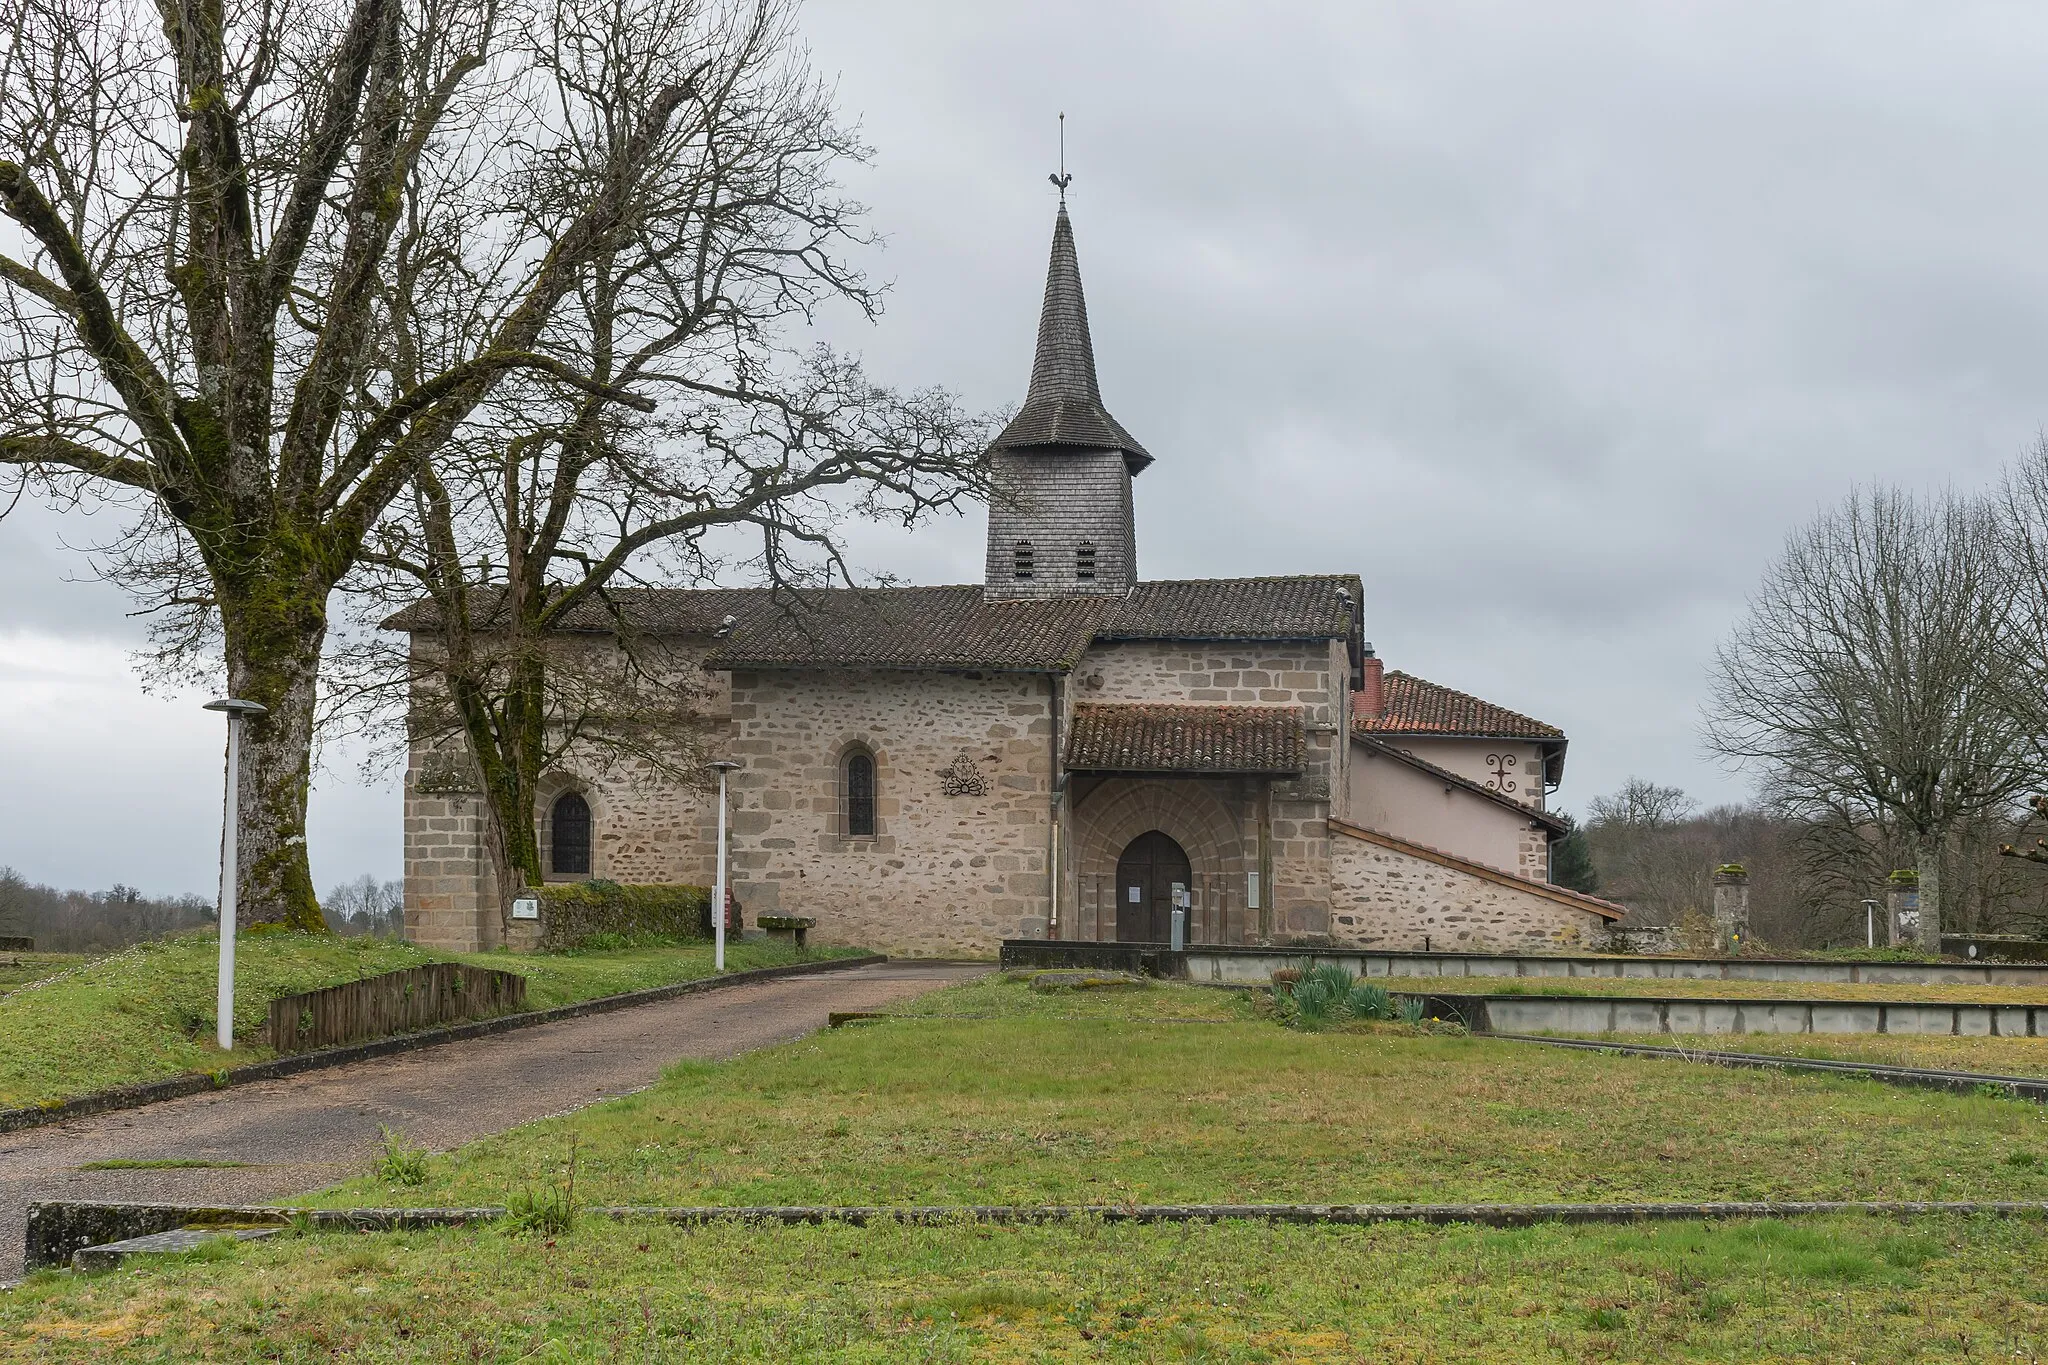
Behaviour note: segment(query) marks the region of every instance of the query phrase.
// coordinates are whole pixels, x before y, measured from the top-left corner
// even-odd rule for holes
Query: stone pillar
[[[1726,864],[1716,869],[1713,878],[1713,898],[1716,945],[1719,952],[1726,954],[1740,952],[1749,939],[1749,879],[1745,868],[1738,864]]]
[[[1887,880],[1886,895],[1887,947],[1917,947],[1919,931],[1919,880],[1917,872],[1910,868],[1892,871]]]

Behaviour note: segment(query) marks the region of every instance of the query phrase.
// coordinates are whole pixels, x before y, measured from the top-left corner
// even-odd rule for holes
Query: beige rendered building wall
[[[750,920],[766,912],[814,916],[819,942],[862,945],[908,955],[993,954],[1003,938],[1040,936],[1045,928],[1053,730],[1046,676],[895,671],[791,670],[735,673],[732,682],[732,754],[746,766],[733,774],[732,861],[735,890]],[[840,786],[841,761],[855,744],[871,750],[877,769],[876,837],[855,839],[844,832]],[[970,770],[980,790],[947,794]]]
[[[1512,757],[1507,778],[1515,786],[1504,795],[1541,809],[1545,806],[1541,746],[1524,740],[1444,738],[1392,735],[1383,737],[1383,741],[1418,758],[1497,790],[1499,778],[1490,759],[1495,756]]]
[[[1447,783],[1366,745],[1354,746],[1347,820],[1538,881],[1548,876],[1547,858],[1540,858],[1533,869],[1527,861],[1533,848],[1540,851],[1546,844],[1539,828],[1532,840],[1531,819],[1464,788]]]
[[[1332,935],[1337,945],[1388,949],[1473,951],[1531,947],[1557,949],[1591,942],[1608,922],[1600,913],[1576,907],[1533,886],[1525,888],[1430,859],[1421,853],[1389,847],[1339,830],[1333,840]]]

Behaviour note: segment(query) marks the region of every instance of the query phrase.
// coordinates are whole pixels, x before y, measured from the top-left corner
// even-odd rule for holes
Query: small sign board
[[[537,920],[539,916],[539,904],[537,896],[522,895],[514,898],[511,905],[511,918],[515,920]]]

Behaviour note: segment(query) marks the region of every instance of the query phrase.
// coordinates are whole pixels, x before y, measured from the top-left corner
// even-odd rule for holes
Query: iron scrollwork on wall
[[[942,793],[947,796],[986,796],[990,789],[988,779],[971,753],[963,749],[956,756],[952,764],[938,771]]]
[[[1489,773],[1488,786],[1503,793],[1511,793],[1517,790],[1517,784],[1510,774],[1517,765],[1517,757],[1513,754],[1489,754],[1486,761]]]

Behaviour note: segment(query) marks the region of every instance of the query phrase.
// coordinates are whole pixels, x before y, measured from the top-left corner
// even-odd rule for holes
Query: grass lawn
[[[1070,1224],[1044,1227],[672,1227],[583,1217],[551,1234],[500,1227],[401,1234],[299,1235],[137,1262],[105,1275],[39,1274],[0,1298],[0,1360],[330,1360],[1196,1361],[1863,1360],[2035,1359],[2048,1352],[2048,1259],[2040,1220],[1856,1218],[1518,1230]],[[1241,994],[1187,987],[1042,995],[999,977],[932,993],[881,1022],[854,1025],[722,1063],[676,1066],[652,1089],[432,1157],[418,1186],[365,1177],[322,1194],[324,1204],[508,1203],[567,1195],[572,1157],[577,1203],[1364,1201],[1814,1198],[2048,1198],[2048,1109],[2014,1101],[1887,1089],[1870,1083],[1698,1068],[1399,1031],[1294,1033],[1255,1016]]]
[[[1621,978],[1469,977],[1409,976],[1368,978],[1394,992],[1482,995],[1591,996],[1873,1000],[2016,1004],[2025,1003],[2048,1004],[2048,988],[2036,986],[1936,985],[1880,983],[1808,982]]]
[[[401,968],[451,959],[527,975],[529,1004],[535,1008],[713,975],[709,944],[550,955],[437,953],[390,939],[283,934],[246,935],[237,940],[236,1049],[224,1054],[213,1044],[218,940],[207,933],[174,937],[72,964],[0,997],[0,1109],[39,1104],[106,1088],[195,1071],[214,1071],[269,1057],[269,1049],[249,1042],[264,1028],[271,999]],[[727,969],[740,970],[838,954],[844,950],[818,950],[804,956],[780,945],[742,941],[728,946]]]
[[[1340,1361],[1729,1360],[1876,1361],[2031,1360],[2048,1351],[2048,1267],[2035,1221],[1843,1219],[1791,1223],[1680,1224],[1635,1228],[1271,1228],[1243,1224],[1168,1228],[1083,1224],[1038,1228],[678,1228],[586,1220],[556,1238],[491,1230],[280,1239],[175,1258],[151,1258],[102,1276],[39,1275],[0,1299],[0,1360],[512,1361]]]
[[[1146,1014],[1188,1017],[1238,1006],[1230,994],[1186,986],[1042,997],[1014,981],[987,981],[934,993],[918,1007],[928,1014],[1004,1014],[995,1018],[898,1018],[841,1029],[727,1062],[680,1063],[650,1090],[483,1140],[429,1162],[426,1183],[409,1187],[363,1178],[317,1196],[325,1205],[490,1204],[563,1185],[573,1145],[578,1198],[589,1203],[650,1204],[1164,1202],[1867,1198],[2048,1199],[2048,1109],[2019,1101],[1888,1088],[1870,1082],[1675,1065],[1472,1038],[1293,1032],[1269,1022],[1162,1023]],[[1048,1000],[1074,1017],[1046,1016]]]
[[[79,961],[78,955],[47,953],[26,953],[0,956],[0,995],[33,981],[52,975]]]

